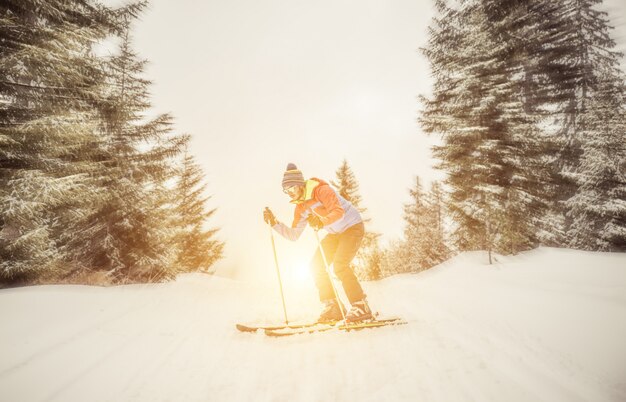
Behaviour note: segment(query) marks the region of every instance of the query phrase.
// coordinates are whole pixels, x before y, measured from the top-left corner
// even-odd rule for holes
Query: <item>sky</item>
[[[429,94],[431,81],[428,63],[418,50],[425,45],[428,24],[434,13],[432,1],[398,0],[327,1],[231,0],[227,1],[154,0],[133,29],[134,46],[141,57],[150,60],[145,74],[152,80],[153,105],[156,112],[170,112],[176,119],[176,131],[193,135],[191,151],[206,173],[210,208],[217,208],[210,225],[220,228],[218,237],[226,243],[225,258],[215,266],[219,274],[273,280],[275,268],[269,229],[262,220],[262,208],[269,206],[281,221],[291,224],[293,207],[281,190],[282,175],[288,162],[296,163],[305,176],[332,180],[343,159],[347,160],[358,182],[370,230],[380,233],[383,245],[403,235],[402,206],[409,201],[408,189],[413,186],[416,174],[426,183],[442,176],[432,168],[430,148],[436,139],[423,134],[417,122],[420,105],[417,96]],[[277,237],[276,247],[281,270],[304,272],[316,245],[315,235],[309,229],[296,244]],[[621,28],[615,33],[623,50],[625,3],[612,0],[605,4],[611,11],[612,22]]]

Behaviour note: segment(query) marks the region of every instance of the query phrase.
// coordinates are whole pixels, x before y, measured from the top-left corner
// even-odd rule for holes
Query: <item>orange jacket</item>
[[[317,178],[313,178],[305,181],[305,190],[303,198],[299,200],[291,201],[296,205],[293,222],[290,228],[282,223],[278,223],[272,227],[284,237],[294,241],[298,239],[308,224],[307,219],[311,213],[317,215],[322,222],[326,231],[333,234],[341,233],[350,227],[362,221],[361,215],[355,207],[348,201],[342,197],[331,187],[323,180]]]
[[[294,213],[294,219],[292,224],[292,228],[296,228],[301,220],[306,218],[309,215],[305,213],[307,210],[317,215],[325,226],[330,225],[344,217],[345,212],[335,192],[325,181],[317,178],[313,178],[306,181],[304,199],[291,202],[297,204]]]

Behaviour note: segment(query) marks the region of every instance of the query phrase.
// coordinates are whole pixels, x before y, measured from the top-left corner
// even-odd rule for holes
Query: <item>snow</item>
[[[236,332],[235,322],[280,321],[283,315],[277,288],[212,276],[185,274],[172,283],[105,288],[82,286],[40,286],[0,291],[0,401],[351,401],[626,401],[626,255],[543,248],[512,257],[498,257],[498,263],[488,266],[485,253],[466,253],[422,274],[406,274],[364,284],[372,306],[383,315],[400,315],[410,322],[406,325],[347,333],[331,332],[282,338]],[[285,283],[288,312],[295,321],[315,316],[319,307],[309,281],[305,284]]]

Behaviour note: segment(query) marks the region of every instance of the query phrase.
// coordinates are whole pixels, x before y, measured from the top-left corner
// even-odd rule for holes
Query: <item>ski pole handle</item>
[[[269,208],[270,207],[265,207],[263,214],[264,221],[272,227],[273,226],[278,223],[277,219],[273,213]]]

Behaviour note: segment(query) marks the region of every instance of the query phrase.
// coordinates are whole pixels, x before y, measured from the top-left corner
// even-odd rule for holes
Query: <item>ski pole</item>
[[[280,293],[282,302],[286,325],[290,324],[289,323],[287,313],[286,305],[283,291],[283,287],[280,272],[278,260],[277,256],[273,231],[270,225],[269,228],[274,257],[279,285]]]
[[[318,245],[321,254],[331,286],[337,302],[339,306],[344,323],[346,319],[344,311],[342,307],[342,304],[333,280],[331,275],[330,268],[328,263],[318,234],[318,230],[314,230]]]

